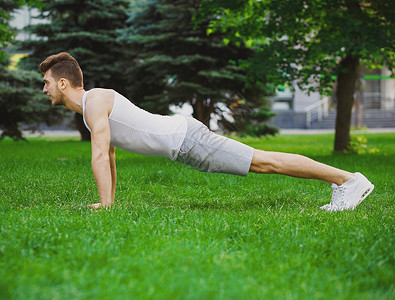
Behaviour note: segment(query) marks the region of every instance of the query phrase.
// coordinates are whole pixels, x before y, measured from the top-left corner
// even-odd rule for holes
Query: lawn
[[[16,142],[6,139],[0,142],[0,299],[273,299],[395,299],[395,219],[395,133],[381,134],[363,134],[369,140],[369,146],[379,148],[378,154],[332,154],[333,135],[283,135],[273,138],[260,139],[246,138],[241,140],[252,146],[268,150],[298,153],[353,172],[360,171],[375,184],[375,191],[354,211],[330,213],[319,210],[320,206],[330,201],[330,185],[316,181],[296,179],[278,175],[263,175],[251,174],[246,177],[200,173],[187,166],[161,158],[145,157],[117,150],[118,182],[115,207],[107,211],[92,211],[84,205],[99,201],[90,167],[90,144],[67,138],[32,138],[25,142]]]

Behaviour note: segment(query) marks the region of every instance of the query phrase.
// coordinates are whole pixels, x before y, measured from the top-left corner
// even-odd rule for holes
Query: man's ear
[[[58,87],[60,90],[64,90],[69,84],[69,82],[66,78],[62,78],[58,80]]]

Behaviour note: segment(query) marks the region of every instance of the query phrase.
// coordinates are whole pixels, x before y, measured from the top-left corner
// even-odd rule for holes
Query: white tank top
[[[177,158],[181,145],[185,137],[187,129],[187,123],[185,117],[179,115],[171,116],[163,116],[150,113],[140,108],[133,104],[125,97],[114,91],[114,105],[109,116],[109,122],[111,134],[111,145],[131,152],[145,155],[167,157],[174,160]],[[89,91],[84,93],[82,101],[83,109],[83,118],[85,125],[89,131],[91,131],[85,120],[85,105],[86,97]]]

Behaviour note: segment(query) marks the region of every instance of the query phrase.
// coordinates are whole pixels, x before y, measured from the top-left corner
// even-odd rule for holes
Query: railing
[[[314,104],[307,106],[304,110],[306,114],[306,127],[310,129],[312,122],[317,121],[315,120],[321,121],[323,117],[324,117],[328,116],[329,108],[329,99],[330,98],[326,97],[325,98]]]

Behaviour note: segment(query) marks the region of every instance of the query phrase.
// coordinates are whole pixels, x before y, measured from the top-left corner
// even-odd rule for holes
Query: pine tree
[[[29,30],[36,35],[38,39],[26,41],[20,46],[24,49],[29,50],[33,53],[21,62],[21,66],[28,69],[37,69],[40,62],[49,55],[65,51],[74,56],[79,62],[84,73],[84,83],[86,88],[100,87],[113,88],[124,94],[127,83],[122,62],[126,51],[116,39],[118,29],[125,27],[126,11],[130,1],[126,0],[59,0],[55,1],[45,0],[40,18],[47,19],[50,23],[31,26]],[[89,139],[89,133],[83,125],[81,116],[75,114],[77,127],[80,131],[83,140]]]
[[[130,60],[126,73],[133,83],[129,88],[129,94],[133,95],[134,102],[147,109],[155,112],[166,113],[170,104],[181,105],[188,102],[193,108],[193,116],[208,126],[212,112],[221,113],[219,102],[227,104],[228,108],[234,106],[235,101],[247,101],[250,109],[246,112],[250,115],[260,107],[267,112],[266,102],[263,89],[257,86],[252,89],[248,85],[247,74],[239,65],[239,61],[252,55],[253,51],[245,46],[242,41],[232,44],[225,44],[223,40],[225,34],[219,33],[207,34],[209,18],[196,22],[200,1],[176,0],[160,0],[140,3],[140,10],[136,10],[131,13],[127,22],[129,27],[121,31],[120,40],[128,44]],[[246,117],[246,113],[239,114],[235,113],[234,117]]]
[[[42,78],[37,71],[14,70],[7,68],[10,62],[5,51],[1,48],[0,55],[0,122],[1,138],[8,136],[14,139],[23,139],[21,129],[22,125],[25,129],[37,130],[40,124],[44,122],[48,125],[52,125],[60,122],[68,112],[53,108],[47,97],[42,92]],[[2,6],[0,9],[0,46],[10,46],[13,41],[14,34],[8,23],[11,11],[12,12],[20,6],[25,4],[37,7],[41,5],[39,0],[18,1],[14,0],[2,1]]]
[[[8,69],[5,64],[0,64],[0,128],[2,131],[1,138],[7,136],[17,140],[23,138],[20,128],[23,124],[27,129],[36,130],[40,123],[44,122],[48,125],[52,125],[57,123],[62,120],[67,112],[52,107],[51,103],[48,99],[42,92],[42,78],[37,71],[14,70]]]

